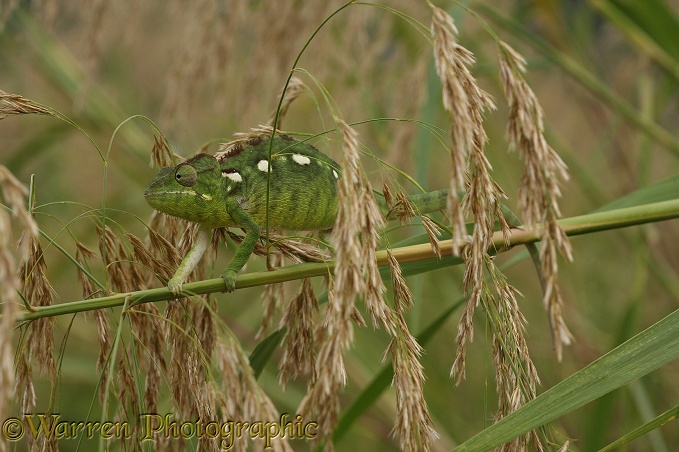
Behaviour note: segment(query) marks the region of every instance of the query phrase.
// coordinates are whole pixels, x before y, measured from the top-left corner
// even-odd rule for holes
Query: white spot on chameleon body
[[[260,160],[257,165],[257,167],[260,171],[264,172],[268,172],[269,170],[269,164],[268,160]]]
[[[293,154],[292,157],[293,161],[301,165],[308,165],[311,163],[311,159],[309,157],[299,154]]]
[[[337,171],[333,169],[332,172],[335,178],[338,179],[339,176],[337,172],[335,172]]]
[[[223,177],[226,177],[235,182],[242,182],[242,176],[237,172],[233,171],[229,172],[225,171],[221,171],[223,172],[221,173]]]

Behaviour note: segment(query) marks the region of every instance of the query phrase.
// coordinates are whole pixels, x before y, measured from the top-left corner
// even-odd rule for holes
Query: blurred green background
[[[115,128],[128,117],[144,114],[158,125],[176,152],[188,157],[206,142],[265,123],[273,112],[296,55],[325,17],[344,3],[340,1],[201,1],[44,2],[0,2],[0,88],[57,109],[85,130],[105,154]],[[570,167],[571,180],[563,186],[562,211],[564,217],[590,212],[632,191],[679,174],[679,147],[676,142],[679,65],[678,1],[515,0],[466,2],[499,36],[528,58],[528,79],[545,109],[547,138]],[[678,223],[669,222],[573,238],[575,262],[560,267],[560,286],[567,304],[565,317],[577,340],[557,363],[537,278],[529,260],[508,270],[509,281],[525,295],[519,303],[528,320],[527,338],[544,390],[676,309],[679,290]],[[51,117],[23,116],[0,120],[0,161],[25,183],[35,173],[38,205],[40,227],[54,236],[68,222],[71,234],[94,250],[98,246],[92,219],[78,217],[85,206],[101,207],[103,190],[110,217],[139,237],[151,212],[141,193],[156,171],[148,166],[153,139],[152,130],[140,119],[125,124],[111,142],[105,178],[103,160],[81,131]],[[448,130],[428,39],[396,15],[376,7],[355,4],[337,16],[314,38],[299,64],[328,90],[348,123],[383,117],[420,119]],[[450,378],[458,316],[457,311],[428,343],[422,360],[427,378],[424,392],[440,437],[433,450],[448,450],[490,424],[495,411],[495,385],[488,332],[482,314],[477,315],[476,339],[469,349],[467,379],[458,388]],[[556,438],[573,439],[571,450],[595,450],[679,402],[678,365],[674,363],[555,422]],[[478,61],[473,71],[483,88],[496,98],[499,110],[487,116],[488,153],[496,179],[510,196],[508,203],[514,209],[522,165],[516,154],[509,154],[504,138],[507,110],[497,73],[496,47],[479,20],[449,1],[439,2],[456,20],[461,44],[474,52]],[[363,144],[431,190],[448,187],[449,165],[445,149],[428,132],[411,123],[382,121],[356,126]],[[57,407],[65,420],[82,420],[96,396],[98,348],[94,323],[78,314],[65,346]],[[461,296],[461,268],[453,267],[408,278],[416,303],[407,320],[414,335]],[[393,389],[388,389],[337,445],[338,450],[399,450],[390,434],[396,409]],[[347,406],[383,367],[380,358],[389,340],[385,332],[357,328],[353,349],[347,355],[348,384],[343,405]],[[218,295],[220,313],[247,351],[253,349],[261,315],[260,288]],[[318,100],[305,94],[292,105],[282,129],[316,134],[330,125],[328,110],[310,76],[299,75]],[[74,268],[52,247],[46,253],[48,273],[59,303],[81,298]],[[305,391],[305,382],[293,382],[285,392],[278,386],[275,359],[268,364],[259,380],[281,412],[293,412]],[[679,442],[679,428],[671,424],[630,444],[627,450],[674,450]],[[431,11],[424,1],[380,1],[429,26]],[[671,137],[666,143],[635,126],[629,116],[664,127]],[[49,405],[49,388],[36,372],[38,413]],[[385,178],[368,159],[363,163],[377,189]],[[71,317],[60,318],[54,334],[59,345]],[[74,253],[74,239],[62,232],[58,242]],[[253,258],[247,271],[264,269],[263,258]],[[60,450],[75,450],[76,444],[62,439]],[[504,263],[515,251],[497,259]]]

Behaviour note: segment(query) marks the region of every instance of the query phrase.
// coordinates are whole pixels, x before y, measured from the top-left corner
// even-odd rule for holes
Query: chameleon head
[[[221,181],[221,176],[218,162],[213,156],[206,154],[199,154],[175,167],[166,167],[161,169],[158,174],[148,185],[145,190],[144,195],[148,204],[158,211],[194,222],[202,223],[209,222],[219,203],[214,197],[215,193],[219,193]]]

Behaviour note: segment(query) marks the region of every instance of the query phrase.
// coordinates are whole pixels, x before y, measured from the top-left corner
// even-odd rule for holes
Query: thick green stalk
[[[679,199],[666,201],[566,218],[559,221],[567,235],[573,236],[661,221],[679,217]],[[113,295],[94,299],[77,301],[36,308],[33,312],[24,311],[17,317],[20,322],[46,317],[120,306],[128,299],[128,306],[143,303],[161,301],[176,298],[166,287]],[[287,266],[271,272],[258,272],[239,275],[236,284],[236,289],[331,274],[334,268],[335,262],[329,261],[325,263],[312,263]],[[397,248],[391,251],[400,263],[438,259],[428,243]],[[187,295],[221,292],[225,290],[224,280],[219,278],[184,284],[182,294]],[[510,238],[510,247],[540,241],[539,229],[530,230],[513,229]],[[506,251],[502,234],[496,231],[492,240],[491,249]],[[452,244],[450,240],[440,242],[442,256],[452,256]],[[378,266],[388,266],[387,252],[383,250],[376,253]]]

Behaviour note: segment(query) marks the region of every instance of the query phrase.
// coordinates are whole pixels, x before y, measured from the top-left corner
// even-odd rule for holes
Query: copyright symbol
[[[21,439],[24,433],[24,424],[20,419],[16,418],[8,418],[3,422],[2,427],[2,435],[7,439],[11,441],[15,441]]]

